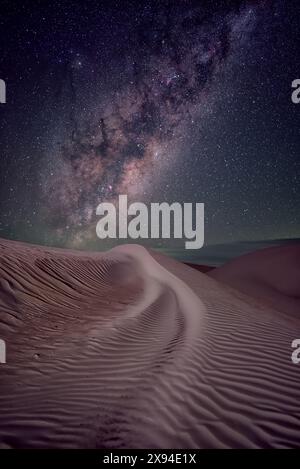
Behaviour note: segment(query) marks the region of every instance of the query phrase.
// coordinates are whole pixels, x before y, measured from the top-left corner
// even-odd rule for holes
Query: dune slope
[[[270,247],[253,252],[239,257],[215,269],[209,271],[209,275],[219,281],[231,286],[240,291],[263,302],[281,312],[285,312],[296,317],[300,318],[300,243]]]
[[[172,259],[149,252],[138,246],[122,246],[106,253],[75,252],[33,246],[0,240],[0,337],[7,343],[7,364],[0,364],[0,442],[2,447],[67,448],[223,448],[300,447],[300,367],[291,362],[291,342],[300,335],[300,317],[286,315],[255,302],[209,277]]]

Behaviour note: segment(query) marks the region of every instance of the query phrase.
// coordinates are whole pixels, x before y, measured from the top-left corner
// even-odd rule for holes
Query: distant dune
[[[225,283],[259,300],[280,311],[296,317],[300,320],[300,243],[267,248],[241,256],[209,272],[209,274],[212,278]]]
[[[162,252],[180,261],[190,264],[197,264],[214,267],[221,266],[230,261],[241,256],[271,247],[279,246],[296,245],[296,244],[300,245],[300,238],[291,238],[279,239],[253,241],[242,241],[228,242],[221,244],[206,244],[199,250],[193,250],[164,248]]]
[[[174,260],[134,245],[126,245],[104,253],[79,252],[33,246],[0,239],[0,337],[7,343],[7,363],[0,365],[0,442],[2,447],[65,448],[282,448],[300,447],[300,366],[291,362],[291,342],[300,336],[300,319],[294,310],[276,302],[276,308],[262,295],[253,294],[253,276],[265,285],[269,277],[282,296],[294,296],[297,281],[293,282],[298,270],[286,273],[291,266],[287,253],[283,253],[281,261],[275,251],[276,265],[271,269],[271,257],[259,258],[211,271],[207,275]]]
[[[185,262],[185,264],[203,273],[207,273],[209,271],[213,269],[213,267],[200,264],[192,263]]]

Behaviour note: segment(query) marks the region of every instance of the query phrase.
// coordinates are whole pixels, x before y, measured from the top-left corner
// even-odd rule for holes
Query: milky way
[[[156,27],[155,41],[139,36],[139,40],[144,42],[143,49],[146,59],[135,63],[130,56],[126,64],[129,81],[128,85],[114,91],[111,102],[107,104],[96,120],[94,116],[80,127],[77,121],[78,108],[74,116],[76,100],[76,69],[80,68],[81,62],[72,63],[69,72],[69,79],[73,97],[70,117],[73,127],[69,139],[64,142],[58,153],[53,155],[57,162],[54,178],[47,180],[46,193],[50,195],[50,210],[55,214],[62,212],[68,225],[86,226],[93,221],[97,204],[102,201],[113,201],[118,194],[127,194],[138,200],[142,198],[152,180],[181,157],[182,147],[188,145],[187,139],[188,129],[196,119],[201,119],[213,102],[212,89],[216,78],[226,64],[232,49],[236,50],[247,38],[254,25],[257,12],[253,6],[249,5],[236,12],[229,12],[208,16],[202,7],[177,12],[167,9],[157,17],[155,25],[150,23],[149,29]],[[102,108],[101,97],[95,96],[99,101],[99,108]]]
[[[7,84],[7,103],[0,106],[0,151],[1,159],[0,236],[37,243],[89,249],[107,249],[96,237],[96,209],[100,202],[117,202],[119,194],[127,194],[130,201],[205,203],[205,244],[300,237],[299,213],[300,195],[299,140],[300,112],[291,100],[291,82],[299,77],[299,2],[279,0],[214,0],[210,1],[188,0],[161,1],[149,0],[113,0],[109,2],[98,0],[80,3],[71,0],[36,4],[34,9],[24,4],[5,2],[1,9],[0,43],[5,45],[0,55],[0,77]],[[179,248],[175,243],[158,240],[163,249]]]

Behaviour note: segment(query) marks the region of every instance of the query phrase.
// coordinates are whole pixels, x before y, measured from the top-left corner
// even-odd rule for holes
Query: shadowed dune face
[[[7,363],[0,365],[0,442],[3,447],[125,448],[132,447],[164,448],[231,447],[295,447],[300,445],[300,368],[291,362],[291,343],[300,333],[300,319],[281,314],[251,302],[249,298],[228,289],[209,277],[171,259],[148,252],[137,246],[123,246],[104,254],[75,252],[26,246],[20,243],[0,241],[0,337],[7,343]]]
[[[242,256],[227,263],[223,266],[210,271],[209,274],[212,278],[225,283],[235,288],[244,293],[263,301],[271,307],[288,314],[300,318],[300,244],[293,244],[295,245],[280,246],[273,247],[261,250]]]

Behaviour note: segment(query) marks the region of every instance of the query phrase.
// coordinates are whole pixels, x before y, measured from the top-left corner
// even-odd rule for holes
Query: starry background
[[[158,202],[205,202],[205,244],[296,238],[300,236],[300,186],[299,148],[300,108],[291,101],[291,82],[299,76],[299,6],[297,1],[202,1],[198,0],[144,1],[114,1],[60,2],[1,2],[0,33],[0,76],[7,84],[7,104],[0,104],[0,151],[1,161],[0,236],[40,244],[62,246],[79,249],[106,249],[112,242],[102,242],[96,236],[96,206],[103,201],[116,201],[118,194],[128,194],[129,201]],[[154,247],[183,249],[183,243],[161,240],[152,242]]]

